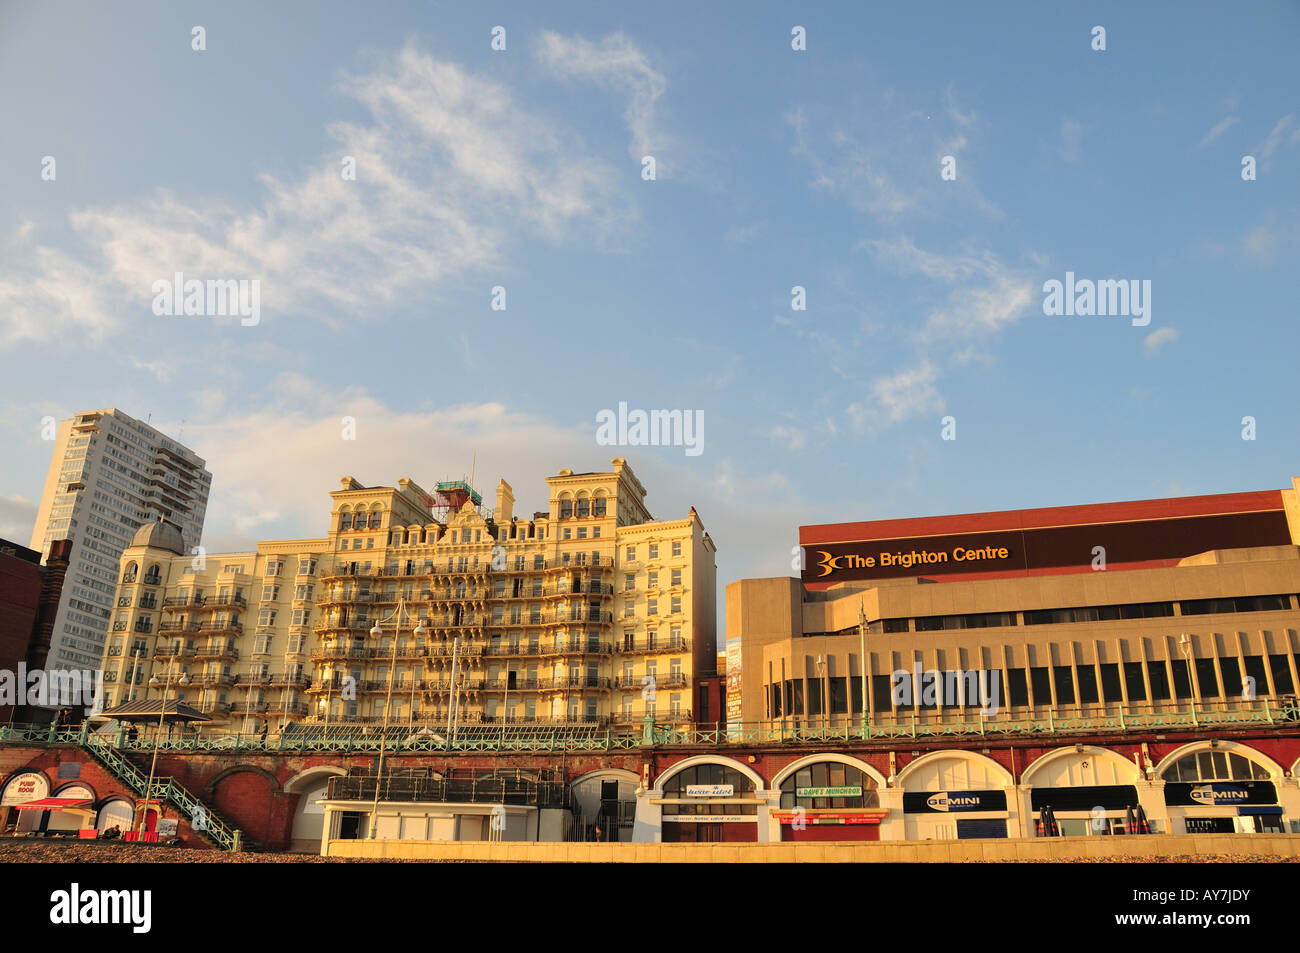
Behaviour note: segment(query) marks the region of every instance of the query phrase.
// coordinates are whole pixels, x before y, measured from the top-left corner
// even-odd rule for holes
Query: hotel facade
[[[208,715],[217,730],[277,734],[295,725],[340,726],[383,723],[452,730],[509,725],[638,730],[647,717],[667,725],[723,716],[691,705],[695,680],[715,668],[715,547],[694,509],[678,520],[654,521],[644,503],[646,491],[621,457],[608,472],[575,473],[565,468],[548,479],[548,509],[516,517],[513,489],[501,479],[491,511],[467,482],[451,480],[429,493],[407,478],[392,486],[367,487],[348,476],[331,495],[328,534],[318,538],[263,542],[251,553],[192,556],[176,527],[162,521],[143,525],[121,558],[114,615],[104,652],[105,708],[168,696]]]

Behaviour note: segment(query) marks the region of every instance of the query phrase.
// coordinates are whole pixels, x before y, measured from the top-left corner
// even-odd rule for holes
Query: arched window
[[[381,510],[375,509],[369,515],[369,529],[376,529],[380,528],[382,516]]]
[[[126,566],[122,580],[123,583],[131,583],[136,580],[138,565],[133,561]]]
[[[878,808],[878,795],[873,778],[856,767],[837,762],[819,762],[803,766],[780,784],[781,795],[780,808],[787,809],[800,807],[810,809]]]
[[[144,580],[145,584],[156,585],[160,584],[160,566],[157,564],[151,564],[146,572]]]
[[[682,769],[664,783],[664,797],[668,799],[690,799],[689,803],[663,804],[663,815],[728,815],[757,814],[756,805],[728,803],[726,799],[753,797],[755,784],[748,776],[733,768],[719,763],[701,763]],[[731,789],[730,793],[725,792],[728,785]],[[721,792],[714,795],[710,791]]]
[[[353,518],[351,512],[345,510],[340,514],[339,527],[339,531],[346,531],[352,529],[352,522]]]
[[[1173,763],[1163,774],[1163,780],[1178,782],[1229,781],[1238,780],[1267,780],[1270,774],[1264,767],[1240,754],[1221,750],[1207,750],[1184,756]]]

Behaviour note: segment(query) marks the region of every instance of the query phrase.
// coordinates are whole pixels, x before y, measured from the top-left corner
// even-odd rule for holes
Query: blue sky
[[[39,419],[115,405],[176,435],[208,459],[215,480],[204,543],[212,550],[325,532],[326,494],[344,473],[370,484],[476,475],[486,498],[499,475],[512,482],[521,512],[545,507],[544,477],[561,467],[593,471],[624,455],[647,486],[653,515],[677,519],[693,504],[719,544],[719,581],[787,572],[798,524],[1283,487],[1297,473],[1294,383],[1300,154],[1300,12],[1294,4],[1006,4],[812,5],[414,4],[10,4],[0,12],[0,355],[4,355],[0,534],[26,542],[50,457]],[[1125,317],[1044,316],[1042,283],[1070,271],[1082,278],[1150,280],[1151,325],[1137,328]],[[151,285],[173,275],[260,280],[262,321],[154,315]],[[596,413],[619,405],[703,411],[705,451],[596,445]],[[357,418],[357,440],[340,440],[342,416]],[[342,156],[357,158],[356,182],[340,177]],[[1257,180],[1241,180],[1242,156],[1256,157]],[[940,179],[942,156],[956,157],[956,180]],[[791,310],[793,286],[807,288],[807,310]],[[791,50],[792,26],[806,28],[807,50]],[[1257,418],[1257,440],[1241,439],[1243,416]],[[507,310],[491,310],[492,287],[506,288]],[[506,27],[506,51],[489,48],[495,25]],[[657,179],[641,179],[643,155],[656,157]],[[956,418],[957,440],[941,440],[943,416]],[[193,26],[205,27],[206,51],[191,49]],[[56,157],[56,180],[41,180],[44,156]],[[1106,28],[1106,51],[1091,49],[1095,25]]]

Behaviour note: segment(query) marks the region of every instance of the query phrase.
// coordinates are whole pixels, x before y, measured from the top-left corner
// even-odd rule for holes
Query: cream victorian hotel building
[[[491,511],[468,483],[453,480],[428,492],[407,478],[392,486],[365,486],[348,476],[332,494],[328,534],[319,538],[262,542],[253,553],[193,556],[175,527],[163,521],[143,525],[122,557],[115,610],[104,653],[105,708],[168,694],[210,717],[216,730],[274,733],[293,725],[330,726],[381,722],[391,690],[388,723],[446,726],[455,702],[454,725],[596,726],[637,731],[648,713],[659,724],[689,723],[701,713],[692,709],[692,678],[715,669],[715,547],[693,507],[682,519],[655,521],[644,504],[646,491],[621,457],[608,472],[575,473],[565,468],[550,478],[548,510],[516,517],[512,487],[501,479]]]

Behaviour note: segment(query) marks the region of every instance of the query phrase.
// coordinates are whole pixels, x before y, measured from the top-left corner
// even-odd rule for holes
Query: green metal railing
[[[840,725],[808,724],[809,719],[794,719],[757,724],[677,727],[646,722],[630,731],[582,727],[458,727],[452,739],[443,726],[295,725],[285,732],[272,735],[208,732],[157,739],[159,751],[254,752],[378,752],[381,741],[388,752],[511,752],[612,751],[667,746],[708,746],[827,743],[956,738],[1024,737],[1252,727],[1285,724],[1300,726],[1300,706],[1261,699],[1251,700],[1064,707],[1030,714],[964,712],[924,710],[918,713],[893,712],[883,721]],[[87,733],[85,727],[56,729],[47,726],[13,725],[0,728],[0,743],[87,745],[89,739],[119,750],[152,752],[155,740],[149,731],[130,741],[121,725],[115,737]]]
[[[169,777],[155,777],[150,785],[148,776],[116,749],[110,741],[90,734],[82,742],[88,751],[131,791],[144,799],[170,803],[190,819],[191,827],[222,849],[236,852],[241,849],[241,832],[234,828],[174,779]]]

